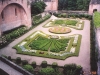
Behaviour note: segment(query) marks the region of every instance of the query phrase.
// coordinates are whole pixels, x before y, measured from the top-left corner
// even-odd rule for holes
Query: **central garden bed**
[[[64,27],[60,26],[55,26],[57,27],[51,27],[49,30],[49,32],[57,34],[61,34],[70,33],[71,31],[71,29],[69,28]]]
[[[63,60],[69,57],[76,56],[80,55],[79,54],[81,39],[81,35],[77,34],[68,36],[62,36],[50,35],[46,34],[41,31],[37,31],[35,32],[26,38],[15,46],[14,47],[17,51],[17,53],[21,54],[25,54],[30,55],[39,56],[58,59],[63,59]]]

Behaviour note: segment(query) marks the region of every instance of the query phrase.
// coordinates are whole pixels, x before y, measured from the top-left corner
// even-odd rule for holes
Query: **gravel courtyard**
[[[37,65],[40,65],[43,60],[45,60],[49,63],[47,64],[52,64],[53,62],[57,62],[59,66],[63,66],[63,65],[71,63],[75,63],[82,66],[85,72],[86,70],[86,73],[89,73],[90,69],[90,21],[88,20],[84,20],[84,29],[82,30],[76,30],[71,28],[72,32],[67,34],[54,34],[49,32],[48,29],[49,28],[43,28],[42,26],[47,23],[50,19],[55,18],[57,17],[52,16],[51,18],[38,26],[32,30],[26,33],[26,34],[15,40],[6,47],[0,50],[0,55],[4,54],[5,55],[13,57],[11,58],[21,57],[22,60],[28,60],[30,64],[32,61],[36,61]],[[54,35],[64,36],[68,35],[77,34],[81,34],[82,36],[81,44],[80,49],[79,56],[77,57],[70,57],[65,60],[62,60],[52,59],[40,57],[32,56],[17,54],[16,55],[16,50],[11,48],[14,46],[29,35],[35,31],[38,31],[36,30],[40,30],[47,34]],[[90,74],[86,74],[84,75],[88,75]]]

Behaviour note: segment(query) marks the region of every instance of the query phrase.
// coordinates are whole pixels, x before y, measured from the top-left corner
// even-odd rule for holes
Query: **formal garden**
[[[93,19],[92,16],[87,14],[78,13],[63,13],[62,9],[63,10],[88,10],[88,6],[89,0],[85,1],[86,0],[79,0],[75,1],[71,0],[59,0],[58,5],[58,10],[60,10],[60,12],[51,12],[47,13],[43,16],[40,14],[45,11],[44,10],[46,6],[44,2],[40,1],[32,2],[31,5],[32,23],[32,27],[28,29],[24,26],[26,25],[21,25],[21,26],[5,32],[3,32],[1,37],[0,38],[0,49],[2,50],[8,47],[10,47],[9,44],[11,43],[22,36],[23,37],[22,35],[27,34],[28,34],[28,32],[34,29],[45,22],[47,22],[41,27],[44,29],[40,29],[33,32],[28,36],[23,39],[19,42],[18,42],[14,45],[12,50],[16,50],[15,56],[11,54],[10,56],[6,57],[8,60],[12,61],[20,66],[33,74],[38,75],[81,75],[79,74],[85,75],[86,72],[83,72],[83,70],[84,66],[87,71],[87,67],[83,65],[88,65],[88,70],[90,70],[93,75],[96,75],[97,69],[98,56],[97,55],[97,50],[95,47],[95,33],[94,28],[100,26],[99,17],[100,19],[100,13],[96,12],[95,11]],[[78,33],[73,34],[73,30],[80,32],[86,29],[85,28],[84,24],[88,26],[85,22],[86,20],[90,21],[90,44],[89,42],[90,49],[85,50],[87,48],[80,50],[82,44],[84,46],[86,44],[86,40],[82,41],[84,36],[80,33],[76,34]],[[75,58],[75,60],[71,59],[70,63],[71,64],[63,64],[63,66],[60,66],[59,63],[63,62],[66,60],[70,59],[70,58],[79,57],[81,56],[80,53],[83,50],[87,51],[90,50],[90,54],[89,59],[85,57],[88,55],[84,55],[85,56],[81,58],[82,60],[79,61]],[[29,57],[30,56],[40,57],[39,60],[42,58],[49,58],[46,60],[50,59],[49,62],[45,60],[41,59],[41,64],[37,65],[38,61],[37,62],[34,58],[34,61],[30,63],[27,63],[31,61],[26,60],[28,59],[23,60],[23,54]],[[56,18],[57,19],[52,18],[51,20],[50,18],[53,14]],[[51,62],[50,60],[54,60],[54,59],[56,60],[52,63],[50,64],[47,64]],[[88,59],[89,65],[87,62],[85,63],[84,61],[88,61],[84,59],[84,58]],[[20,54],[21,57],[17,57],[17,54]],[[13,57],[14,56],[17,58],[13,59]],[[78,62],[72,62],[76,60]],[[82,65],[76,65],[77,63]],[[44,30],[47,30],[45,33]],[[85,34],[88,32],[84,32]],[[68,62],[70,61],[66,61],[66,63]],[[9,51],[8,56],[10,53]],[[83,44],[84,42],[85,42],[85,44]],[[31,59],[33,58],[31,57],[30,57]],[[89,71],[88,75],[90,73]]]
[[[82,36],[79,34],[75,34],[68,36],[62,36],[50,35],[46,34],[41,31],[37,31],[35,32],[26,38],[18,44],[15,46],[14,47],[17,51],[17,53],[31,55],[46,57],[50,58],[63,59],[63,60],[69,57],[74,56],[78,56],[79,54],[80,47],[81,41]]]
[[[42,33],[42,29],[41,31],[36,31],[32,33],[32,34],[27,37],[22,41],[13,47],[14,48],[16,49],[18,54],[22,54],[36,56],[44,57],[49,58],[59,59],[64,60],[69,57],[76,56],[80,55],[79,54],[81,41],[82,35],[80,34],[74,34],[66,36],[59,36],[60,33],[61,34],[66,34],[71,32],[71,29],[69,28],[73,28],[77,30],[83,30],[84,26],[84,21],[83,21],[80,19],[72,19],[66,18],[68,19],[62,18],[56,18],[58,19],[53,19],[48,22],[47,24],[43,25],[43,28],[49,28],[48,31],[48,32],[56,34],[58,34],[58,35],[50,35],[43,32]]]

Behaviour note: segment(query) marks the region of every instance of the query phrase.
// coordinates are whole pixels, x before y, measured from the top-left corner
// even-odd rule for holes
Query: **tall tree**
[[[31,13],[35,15],[36,14],[42,13],[44,10],[46,6],[46,4],[42,1],[35,1],[37,2],[32,2],[31,5]]]

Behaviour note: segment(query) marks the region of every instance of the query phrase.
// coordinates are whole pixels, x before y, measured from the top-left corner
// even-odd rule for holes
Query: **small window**
[[[3,4],[3,0],[2,1],[2,6]]]
[[[2,11],[1,15],[3,22],[4,20],[4,13]]]
[[[17,18],[17,9],[15,7],[15,15]]]
[[[22,4],[23,2],[23,0],[22,0]]]

